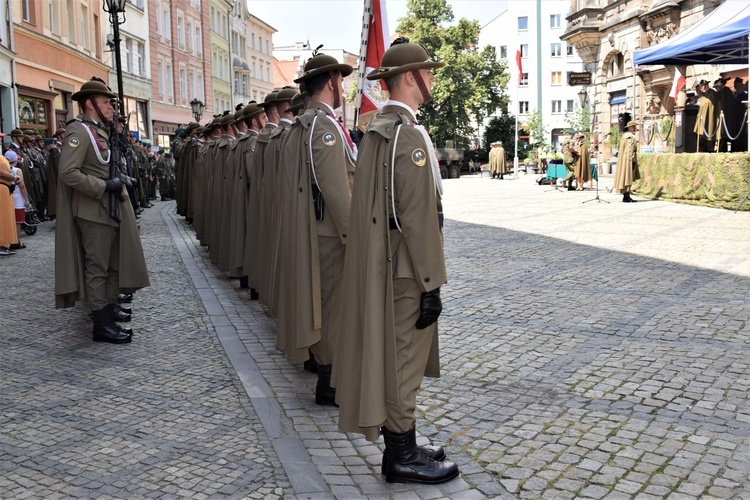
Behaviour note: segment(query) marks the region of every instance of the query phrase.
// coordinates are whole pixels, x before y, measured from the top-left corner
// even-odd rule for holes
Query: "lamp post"
[[[103,10],[109,14],[110,20],[113,30],[113,38],[112,43],[115,56],[115,67],[118,90],[119,109],[117,113],[124,113],[124,101],[123,86],[122,71],[120,53],[120,41],[119,25],[125,23],[125,10],[126,0],[104,0]],[[122,13],[122,19],[120,19],[120,13]]]
[[[194,98],[190,103],[193,115],[196,121],[196,122],[200,122],[204,108],[204,103],[196,98]]]

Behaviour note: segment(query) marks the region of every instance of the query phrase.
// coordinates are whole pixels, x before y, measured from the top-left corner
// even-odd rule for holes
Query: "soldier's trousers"
[[[337,342],[336,335],[340,330],[342,299],[341,293],[343,270],[344,254],[345,248],[338,237],[318,236],[320,267],[321,301],[322,320],[321,325],[321,340],[310,348],[317,362],[322,365],[332,365]]]
[[[99,310],[111,303],[116,303],[119,292],[119,228],[99,223],[76,218],[75,220],[81,234],[81,243],[84,250],[85,276],[85,285],[87,300],[92,310]]]
[[[422,383],[430,353],[437,323],[421,330],[415,328],[420,312],[421,291],[416,280],[405,278],[393,280],[395,341],[396,354],[395,365],[395,374],[398,391],[392,395],[392,384],[386,384],[386,401],[387,417],[383,426],[392,432],[401,433],[411,430],[415,425],[416,394]]]

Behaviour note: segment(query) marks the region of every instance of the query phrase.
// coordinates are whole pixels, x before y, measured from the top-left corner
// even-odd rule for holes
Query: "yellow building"
[[[226,110],[234,110],[232,99],[232,61],[230,57],[230,36],[231,30],[230,21],[234,8],[234,3],[227,0],[209,0],[210,45],[213,89],[213,102],[206,103],[209,113],[219,114]]]

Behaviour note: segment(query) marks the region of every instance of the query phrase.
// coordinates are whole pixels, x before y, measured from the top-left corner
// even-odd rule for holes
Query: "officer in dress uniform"
[[[637,159],[638,145],[635,134],[637,127],[637,122],[631,120],[626,125],[627,131],[622,134],[619,146],[615,176],[614,186],[614,190],[623,194],[623,202],[630,203],[637,201],[630,197],[633,181],[640,179],[640,176]]]
[[[429,101],[434,78],[430,69],[443,67],[444,63],[433,61],[422,46],[398,38],[383,55],[380,67],[367,74],[368,79],[383,79],[390,93],[390,99],[370,124],[361,142],[352,198],[343,281],[346,299],[333,380],[340,409],[339,429],[346,432],[357,432],[374,442],[382,431],[385,443],[382,470],[387,482],[412,482],[436,484],[451,480],[459,474],[457,464],[443,460],[446,452],[440,447],[418,447],[416,443],[416,395],[424,376],[439,376],[437,321],[442,309],[439,289],[447,280],[442,238],[442,186],[437,158],[426,130],[415,121],[419,104]]]
[[[342,79],[353,72],[352,66],[339,63],[335,58],[318,52],[319,46],[305,65],[303,74],[294,83],[303,83],[310,98],[307,110],[296,118],[288,133],[280,162],[283,168],[282,219],[283,236],[279,243],[281,263],[278,284],[277,344],[292,363],[308,361],[310,348],[318,364],[318,380],[315,392],[315,402],[320,405],[335,405],[335,391],[329,386],[343,304],[341,282],[356,152],[356,147],[333,113],[343,104]]]
[[[94,325],[93,341],[119,344],[132,342],[132,330],[120,328],[115,321],[127,321],[131,317],[118,305],[118,295],[121,290],[127,294],[150,284],[134,213],[120,177],[110,177],[109,168],[110,152],[109,137],[115,111],[110,101],[116,97],[103,82],[92,80],[84,84],[71,98],[79,103],[82,113],[75,119],[68,122],[60,159],[55,254],[55,291],[57,308],[72,307],[76,301],[85,299],[91,308]],[[119,222],[110,217],[110,192],[115,196],[115,209]]]

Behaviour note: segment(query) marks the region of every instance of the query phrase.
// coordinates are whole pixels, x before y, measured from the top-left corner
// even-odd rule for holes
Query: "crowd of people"
[[[698,152],[714,152],[747,151],[747,104],[748,98],[747,85],[740,76],[733,79],[733,89],[727,86],[729,79],[720,77],[714,81],[712,87],[709,81],[703,79],[695,84],[694,91],[686,105],[691,106],[698,106],[698,113],[693,131],[698,137]]]
[[[366,76],[387,86],[391,99],[369,124],[358,146],[334,115],[344,100],[342,81],[354,68],[316,51],[297,80],[300,89],[284,88],[268,95],[262,103],[250,102],[203,125],[190,123],[173,144],[177,173],[177,213],[185,218],[217,267],[249,290],[249,298],[260,301],[277,325],[277,345],[291,362],[317,373],[315,403],[339,407],[339,429],[363,434],[372,441],[383,435],[386,444],[382,470],[388,482],[440,483],[457,477],[458,465],[448,461],[441,446],[416,446],[416,395],[424,376],[439,376],[437,320],[442,308],[439,288],[447,281],[442,241],[442,186],[437,158],[426,130],[415,119],[419,104],[427,101],[434,77],[429,69],[440,67],[421,46],[400,38],[384,54],[381,67]]]

